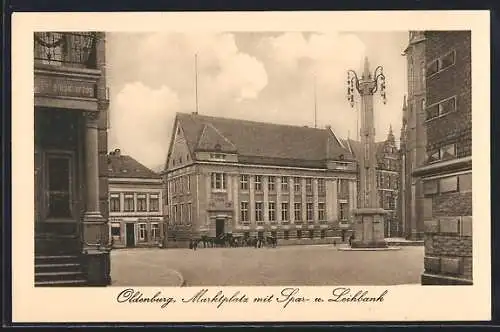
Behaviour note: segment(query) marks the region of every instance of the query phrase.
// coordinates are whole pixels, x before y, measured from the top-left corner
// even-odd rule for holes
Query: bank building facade
[[[105,34],[100,32],[35,32],[34,37],[34,146],[35,212],[34,216],[35,272],[35,286],[103,286],[111,284],[108,227],[108,194],[106,158],[107,148],[107,115],[109,103],[105,73]]]
[[[351,211],[356,208],[356,192],[357,164],[349,149],[335,134],[330,127],[315,128],[267,123],[200,115],[196,113],[178,113],[175,119],[163,179],[167,202],[168,226],[168,247],[185,247],[190,239],[202,236],[216,237],[230,232],[233,236],[254,237],[276,236],[280,244],[330,243],[347,239],[351,231]]]

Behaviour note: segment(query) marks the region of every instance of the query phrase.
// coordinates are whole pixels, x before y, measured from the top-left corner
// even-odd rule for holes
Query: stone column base
[[[359,241],[353,240],[351,243],[351,247],[354,248],[386,248],[388,247],[386,242],[384,241]]]
[[[424,285],[473,285],[473,284],[472,280],[465,279],[447,276],[443,275],[438,275],[425,273],[421,275],[421,284]]]
[[[83,267],[87,280],[88,286],[107,286],[111,284],[110,267],[110,255],[109,251],[94,250],[92,251],[88,250],[87,252],[82,255],[83,259]]]
[[[353,211],[354,217],[353,232],[354,230],[354,238],[351,242],[351,248],[388,248],[384,238],[384,218],[387,213],[385,210],[377,208],[361,208]]]

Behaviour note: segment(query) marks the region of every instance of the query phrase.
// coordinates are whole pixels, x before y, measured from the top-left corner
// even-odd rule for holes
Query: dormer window
[[[214,148],[216,151],[220,151],[221,149],[221,145],[220,144],[216,144],[214,147]]]
[[[210,155],[210,159],[215,160],[224,161],[226,159],[224,154],[218,153],[211,153]]]

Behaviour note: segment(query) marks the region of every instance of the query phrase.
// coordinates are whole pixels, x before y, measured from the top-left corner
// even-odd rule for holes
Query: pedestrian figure
[[[333,243],[334,247],[336,247],[336,240],[334,240]]]
[[[198,240],[194,240],[193,246],[193,250],[196,251],[197,250]]]

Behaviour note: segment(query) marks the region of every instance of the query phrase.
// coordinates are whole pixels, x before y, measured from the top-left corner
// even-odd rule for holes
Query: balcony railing
[[[97,36],[96,32],[34,32],[34,53],[35,65],[44,64],[58,66],[95,69],[97,68],[96,54]]]

